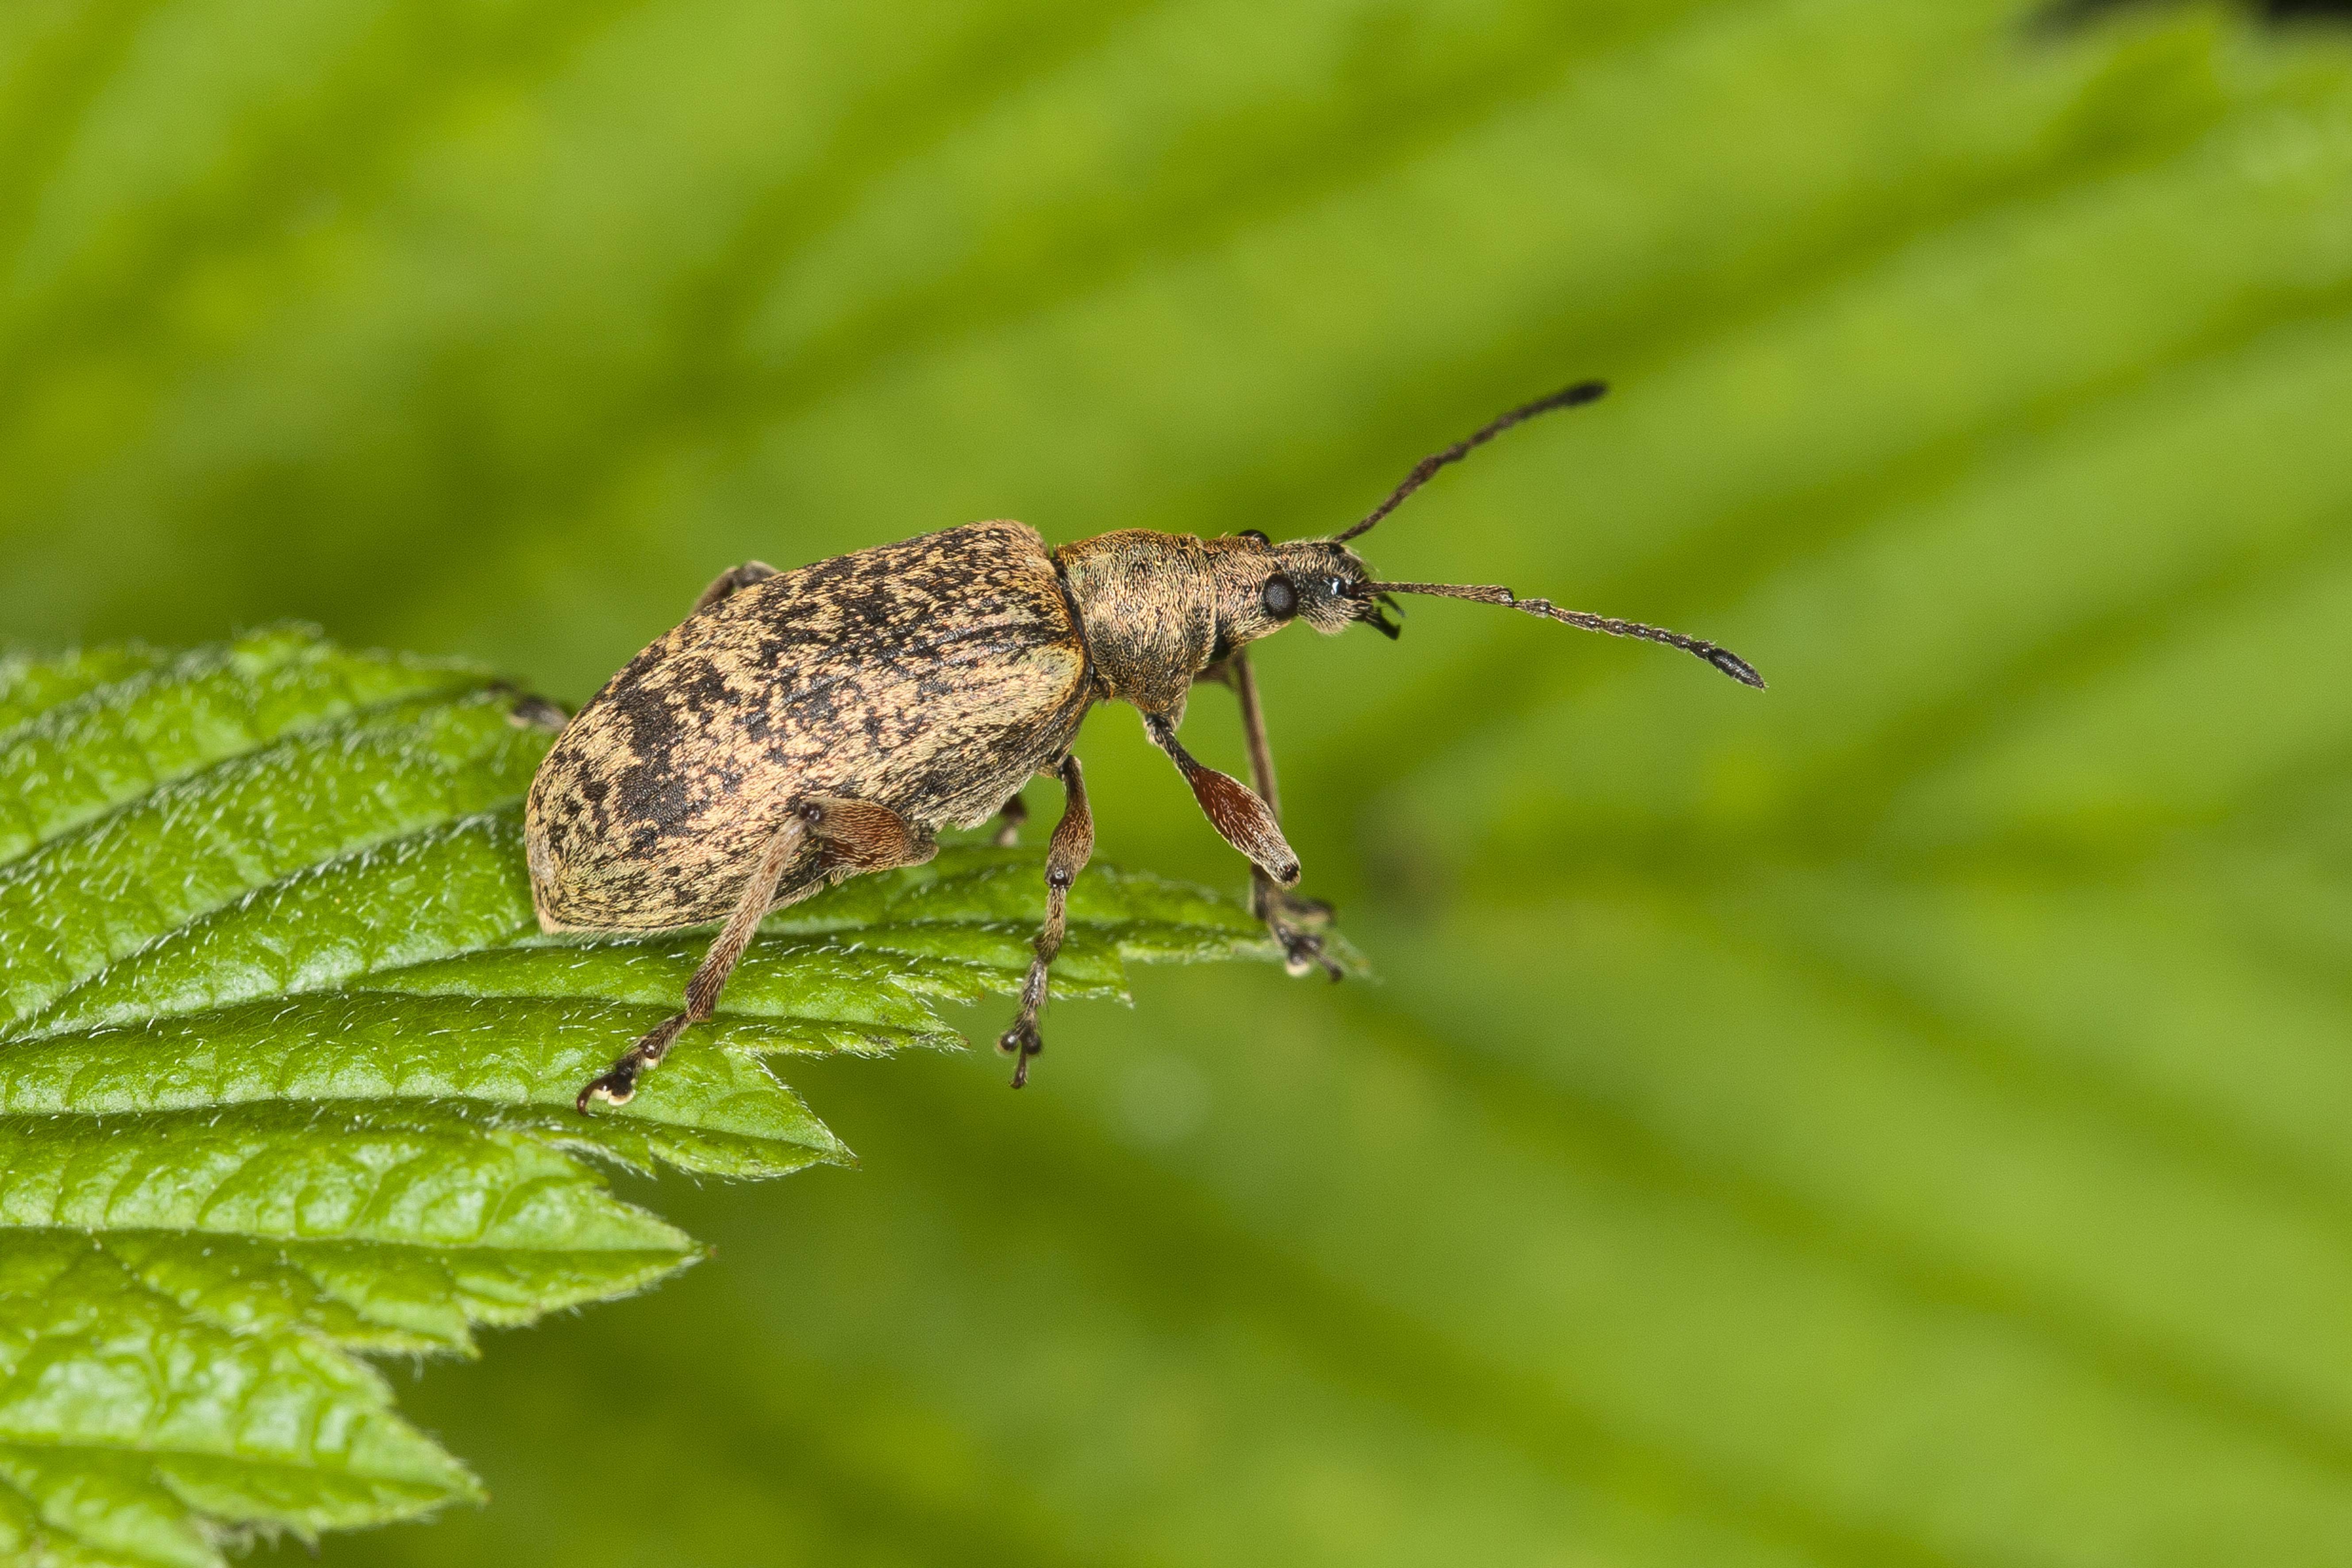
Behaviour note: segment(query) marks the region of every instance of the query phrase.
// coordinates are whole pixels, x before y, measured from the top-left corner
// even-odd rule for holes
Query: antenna
[[[1361,584],[1362,595],[1403,594],[1448,597],[1515,609],[1587,630],[1660,643],[1690,653],[1740,683],[1762,690],[1767,683],[1748,661],[1718,645],[1661,627],[1589,613],[1564,609],[1545,599],[1517,597],[1506,586],[1410,583],[1371,582]]]
[[[1360,521],[1334,537],[1334,542],[1344,542],[1370,530],[1426,482],[1443,467],[1460,461],[1472,451],[1516,426],[1542,414],[1557,409],[1577,406],[1598,400],[1609,390],[1603,381],[1583,381],[1504,414],[1466,438],[1422,460],[1385,500]]]

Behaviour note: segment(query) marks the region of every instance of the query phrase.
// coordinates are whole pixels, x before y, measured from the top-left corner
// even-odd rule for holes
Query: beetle
[[[1685,649],[1748,687],[1765,686],[1752,666],[1717,645],[1651,626],[1564,609],[1496,586],[1379,581],[1349,547],[1437,472],[1520,422],[1601,396],[1603,384],[1585,381],[1515,409],[1420,463],[1370,514],[1332,537],[1276,542],[1256,529],[1213,538],[1124,529],[1050,549],[1034,529],[1009,520],[972,523],[781,572],[755,561],[720,574],[677,626],[645,648],[565,723],[535,773],[526,801],[526,847],[535,911],[545,931],[652,932],[724,921],[686,988],[684,1007],[639,1039],[577,1097],[625,1104],[685,1028],[708,1017],[762,917],[848,877],[928,861],[940,830],[1002,819],[1005,844],[1026,816],[1020,791],[1033,777],[1057,776],[1066,800],[1045,857],[1045,911],[1012,1025],[999,1040],[1021,1088],[1042,1042],[1036,1021],[1066,929],[1067,894],[1092,851],[1093,820],[1073,740],[1096,702],[1128,701],[1186,780],[1213,827],[1252,863],[1252,903],[1295,974],[1343,972],[1326,943],[1329,907],[1294,896],[1301,865],[1280,832],[1276,775],[1245,646],[1299,620],[1328,635],[1361,622],[1396,638],[1396,594],[1462,598]],[[1191,688],[1209,680],[1236,692],[1255,787],[1199,763],[1177,739]]]

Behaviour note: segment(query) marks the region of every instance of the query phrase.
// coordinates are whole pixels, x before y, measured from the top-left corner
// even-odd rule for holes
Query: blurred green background
[[[1185,0],[827,5],[722,0],[15,0],[0,8],[0,630],[32,646],[124,636],[183,642],[298,616],[344,639],[478,655],[577,700],[739,559],[792,563],[979,517],[1021,516],[1058,542],[1115,526],[1318,533],[1360,515],[1414,459],[1515,401],[1597,374],[1618,395],[1511,437],[1364,541],[1386,574],[1496,583],[1723,639],[1775,682],[1759,697],[1678,657],[1452,603],[1416,602],[1405,638],[1283,637],[1260,658],[1294,843],[1381,980],[1334,988],[1259,969],[1140,975],[1135,1008],[1058,1006],[1034,1089],[1010,1096],[995,1058],[816,1065],[794,1080],[866,1163],[757,1186],[630,1184],[719,1254],[656,1294],[492,1339],[485,1361],[402,1371],[405,1405],[484,1474],[488,1509],[322,1544],[326,1563],[2352,1564],[2352,25],[2189,6],[2022,8],[2013,0]],[[1120,708],[1084,736],[1104,858],[1238,889],[1240,868]],[[1238,770],[1229,698],[1202,693],[1187,742]]]

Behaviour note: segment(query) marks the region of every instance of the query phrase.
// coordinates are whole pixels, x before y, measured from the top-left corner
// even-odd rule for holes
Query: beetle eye
[[[1266,612],[1277,620],[1287,620],[1295,615],[1298,606],[1298,596],[1295,585],[1287,576],[1278,574],[1266,581],[1262,592],[1262,603]]]
[[[1261,544],[1270,543],[1269,536],[1264,531],[1256,529],[1244,529],[1238,533],[1236,537],[1253,540]]]
[[[1335,576],[1327,580],[1328,591],[1333,597],[1348,597],[1348,589],[1346,582],[1342,579]]]

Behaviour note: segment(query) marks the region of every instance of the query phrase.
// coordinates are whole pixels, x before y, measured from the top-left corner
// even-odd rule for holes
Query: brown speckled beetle
[[[1013,1023],[1000,1040],[1020,1087],[1041,1044],[1036,1021],[1065,930],[1066,893],[1090,856],[1094,831],[1073,740],[1092,704],[1128,700],[1187,780],[1213,827],[1253,863],[1253,907],[1284,950],[1291,973],[1341,970],[1324,947],[1328,907],[1291,895],[1301,868],[1278,827],[1276,781],[1245,646],[1298,619],[1328,635],[1362,621],[1394,638],[1391,594],[1435,595],[1511,607],[1583,627],[1683,647],[1750,687],[1764,685],[1750,666],[1720,647],[1655,627],[1570,611],[1497,587],[1378,582],[1346,542],[1371,528],[1438,469],[1526,418],[1601,396],[1602,385],[1586,382],[1513,411],[1420,465],[1370,515],[1332,538],[1275,542],[1257,531],[1210,539],[1126,529],[1050,550],[1033,529],[1013,521],[970,524],[782,572],[752,562],[716,579],[683,623],[640,653],[565,725],[532,779],[525,821],[530,871],[539,921],[546,931],[647,931],[726,921],[686,989],[685,1008],[640,1039],[578,1097],[624,1103],[688,1025],[707,1019],[762,916],[850,876],[929,860],[938,830],[1003,817],[1003,843],[1026,816],[1018,793],[1034,775],[1058,775],[1067,802],[1047,852],[1046,911]],[[1255,789],[1200,764],[1176,738],[1191,687],[1207,679],[1236,692]]]

